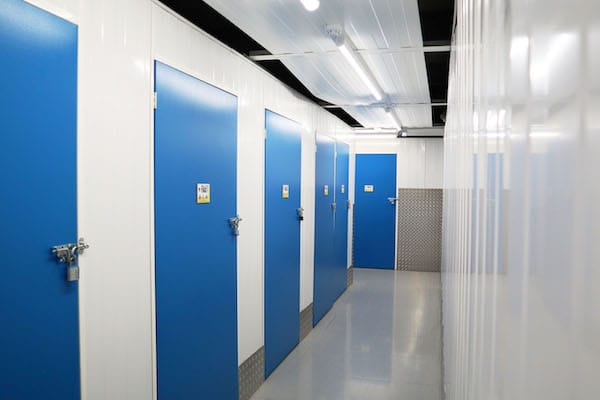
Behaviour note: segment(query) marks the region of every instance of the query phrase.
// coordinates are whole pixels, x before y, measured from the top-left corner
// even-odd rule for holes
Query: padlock
[[[79,267],[75,265],[70,265],[67,269],[67,281],[71,282],[80,280],[79,279]]]

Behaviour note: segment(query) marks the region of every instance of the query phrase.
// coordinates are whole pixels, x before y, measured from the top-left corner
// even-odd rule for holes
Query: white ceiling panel
[[[379,127],[383,128],[387,127],[394,126],[394,121],[390,115],[381,107],[356,106],[348,106],[343,108],[365,127]],[[432,127],[431,116],[431,111],[429,106],[403,106],[401,107],[395,107],[392,109],[400,119],[405,127]],[[420,121],[428,121],[428,125],[420,124]]]
[[[314,95],[324,100],[341,106],[363,125],[376,127],[389,126],[392,121],[384,110],[386,106],[402,104],[426,104],[399,107],[397,113],[405,127],[430,127],[432,123],[429,91],[423,51],[419,16],[417,0],[322,0],[319,9],[313,12],[306,11],[299,0],[206,0],[206,2],[275,55],[305,53],[310,52],[315,54],[282,57],[281,61]],[[341,54],[325,30],[326,25],[338,25],[342,27],[369,71],[385,94],[384,99],[378,102]],[[398,51],[408,47],[418,48],[410,51]]]

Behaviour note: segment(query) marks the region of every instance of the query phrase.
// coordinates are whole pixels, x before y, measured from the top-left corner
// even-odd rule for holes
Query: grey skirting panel
[[[264,345],[239,366],[238,374],[239,398],[241,400],[249,400],[262,384],[264,381],[265,361],[264,354]]]
[[[412,271],[440,272],[441,268],[443,193],[443,189],[399,189],[397,204],[398,226],[398,235],[397,264],[399,270]]]
[[[300,312],[300,341],[302,341],[311,331],[313,327],[313,303],[312,303]]]
[[[353,268],[354,267],[350,266],[347,271],[347,287],[350,287],[353,283]]]

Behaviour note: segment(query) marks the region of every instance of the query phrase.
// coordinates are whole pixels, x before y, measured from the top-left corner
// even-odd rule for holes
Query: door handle
[[[304,209],[301,207],[296,209],[297,213],[297,214],[299,221],[303,221],[304,219]]]
[[[336,203],[334,201],[332,204],[331,202],[332,211],[335,212],[337,207]]]
[[[78,256],[91,246],[85,242],[84,238],[79,238],[78,243],[70,243],[54,246],[52,248],[52,253],[55,254],[59,262],[67,264],[67,281],[79,281],[79,267],[77,262]]]
[[[394,204],[399,200],[399,198],[389,197],[387,199],[390,203],[391,204],[393,205]]]
[[[242,218],[238,215],[234,216],[236,217],[229,218],[229,222],[232,232],[234,236],[239,236],[239,225],[242,220]]]

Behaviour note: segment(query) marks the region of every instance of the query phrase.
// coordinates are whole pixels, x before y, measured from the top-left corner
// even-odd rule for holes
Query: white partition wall
[[[263,259],[264,109],[268,108],[299,122],[304,128],[302,166],[302,202],[306,212],[301,235],[301,309],[312,303],[314,223],[314,153],[316,132],[334,134],[349,129],[344,123],[290,89],[248,60],[216,41],[157,2],[146,0],[31,0],[32,3],[79,25],[78,197],[79,211],[79,231],[91,245],[81,260],[80,302],[82,399],[146,400],[155,397],[155,359],[153,339],[154,320],[153,257],[153,114],[152,109],[153,61],[157,59],[236,95],[239,99],[238,130],[238,209],[242,219],[238,247],[238,357],[240,364],[263,345]]]
[[[448,120],[445,134],[443,295],[445,391],[447,400],[477,399],[512,400],[588,399],[597,397],[600,390],[598,367],[600,363],[600,247],[597,242],[600,235],[600,157],[600,126],[598,116],[600,101],[600,2],[583,0],[475,1],[458,0],[450,77]]]
[[[425,189],[442,188],[443,166],[443,138],[397,138],[393,137],[389,139],[364,139],[356,140],[353,148],[355,154],[376,154],[393,153],[397,154],[397,188],[415,188]]]

